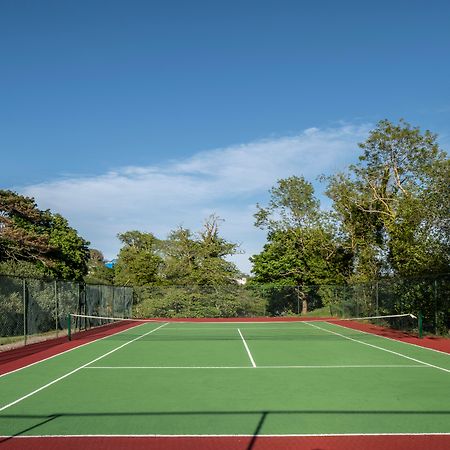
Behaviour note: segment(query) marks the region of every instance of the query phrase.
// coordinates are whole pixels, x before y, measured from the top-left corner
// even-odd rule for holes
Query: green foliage
[[[257,226],[268,229],[268,242],[261,253],[250,258],[253,264],[254,281],[262,283],[272,283],[297,286],[333,283],[343,282],[349,271],[350,256],[337,237],[330,217],[319,210],[319,202],[315,199],[312,185],[300,177],[291,177],[284,180],[279,180],[277,186],[270,191],[272,195],[267,208],[263,208],[258,205],[258,211],[255,215]]]
[[[19,261],[10,259],[12,260],[8,260],[0,262],[0,274],[20,277],[27,278],[40,278],[45,277],[46,273],[44,266],[31,262],[27,261]]]
[[[88,242],[79,236],[76,230],[69,226],[67,220],[60,215],[47,212],[48,216],[49,230],[49,245],[53,248],[52,255],[53,263],[49,268],[50,274],[57,278],[71,280],[76,280],[81,281],[87,272],[87,262],[89,257]]]
[[[240,317],[246,317],[261,316],[265,314],[266,304],[265,300],[250,289],[238,285],[220,286],[196,286],[147,286],[136,289],[137,299],[134,309],[134,316],[139,317]]]
[[[164,279],[167,284],[179,284],[183,285],[192,283],[195,274],[198,270],[198,262],[199,244],[194,238],[190,230],[181,227],[170,233],[164,247],[165,258],[164,271]]]
[[[293,176],[288,178],[279,180],[276,186],[270,190],[271,197],[268,206],[264,208],[257,204],[257,212],[255,215],[255,225],[260,228],[266,229],[271,233],[278,231],[284,231],[292,229],[307,228],[317,225],[320,219],[319,201],[315,199],[313,186],[302,177]]]
[[[360,144],[363,153],[358,164],[351,166],[348,174],[338,174],[330,177],[327,194],[334,202],[334,209],[354,254],[355,280],[369,280],[392,274],[407,276],[429,273],[438,273],[449,269],[449,195],[448,191],[449,163],[445,153],[438,146],[435,135],[428,131],[422,132],[402,120],[397,126],[384,119],[379,122],[366,141]]]
[[[25,197],[10,191],[0,190],[0,262],[8,262],[10,270],[18,262],[28,262],[36,265],[38,271],[58,278],[80,280],[87,271],[88,247],[89,243],[80,237],[74,229],[69,226],[67,220],[60,215],[52,213],[48,210],[44,211],[39,210],[33,198]],[[24,266],[20,266],[22,270]]]
[[[311,285],[335,283],[343,283],[349,272],[349,266],[350,256],[344,247],[335,242],[332,235],[322,228],[311,228],[309,229],[295,229],[283,232],[281,231],[271,234],[268,242],[261,253],[250,258],[253,264],[254,281],[262,283],[274,283],[288,285]]]
[[[163,275],[167,284],[196,285],[218,285],[233,284],[240,274],[235,265],[225,258],[237,253],[237,245],[227,241],[219,235],[219,219],[215,216],[211,216],[205,222],[201,232],[194,236],[190,230],[180,228],[172,232],[165,244],[165,265]]]
[[[51,259],[50,253],[52,249],[48,241],[48,218],[46,214],[38,209],[33,199],[19,195],[11,191],[4,190],[0,190],[0,261],[14,260],[17,261],[28,261],[39,262],[46,266],[50,263]]]
[[[137,286],[142,286],[160,281],[159,273],[163,263],[163,260],[159,253],[160,246],[160,242],[153,234],[136,231],[129,231],[118,235],[119,238],[124,245],[120,251],[117,262],[115,266],[115,280],[116,284]]]
[[[268,240],[261,253],[252,257],[254,282],[298,287],[297,295],[283,293],[280,289],[266,289],[264,295],[268,300],[269,313],[276,314],[300,311],[299,303],[311,303],[310,286],[321,285],[313,296],[326,305],[332,304],[336,291],[331,285],[375,280],[393,276],[406,277],[447,272],[450,264],[450,163],[445,152],[438,147],[435,134],[412,127],[402,119],[397,125],[383,119],[370,134],[367,140],[359,145],[362,153],[357,164],[350,166],[348,173],[338,173],[328,178],[327,194],[333,201],[333,214],[328,214],[320,210],[311,184],[302,177],[291,177],[281,181],[270,191],[271,197],[267,207],[257,206],[255,226],[268,230]],[[408,287],[395,293],[401,302],[392,307],[414,311],[429,311],[425,301],[430,301],[430,293],[422,295],[417,284],[408,295]],[[351,315],[370,307],[374,290],[358,289],[358,304],[350,294],[352,308],[358,308]],[[349,286],[342,291],[348,293],[354,288]]]
[[[313,186],[301,177],[291,177],[284,180],[279,180],[277,186],[271,189],[271,198],[267,208],[258,207],[255,225],[268,230],[268,241],[260,254],[251,257],[253,277],[252,283],[268,283],[273,286],[265,289],[263,295],[268,300],[268,311],[273,315],[306,312],[312,305],[312,299],[305,290],[305,286],[333,283],[343,283],[350,272],[351,254],[337,236],[331,216],[320,211],[319,202],[315,199]],[[279,288],[286,285],[285,290]],[[323,302],[319,299],[320,307]]]
[[[136,231],[132,231],[121,234],[118,238],[125,244],[120,251],[117,263],[115,267],[115,283],[137,286],[153,285],[217,285],[236,284],[235,280],[240,274],[235,265],[225,258],[237,252],[237,245],[229,242],[220,236],[217,217],[211,216],[205,221],[203,229],[195,235],[188,229],[180,228],[171,232],[165,241],[157,239],[153,234]]]

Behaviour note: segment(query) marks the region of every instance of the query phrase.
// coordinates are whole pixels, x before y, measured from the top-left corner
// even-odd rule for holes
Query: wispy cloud
[[[268,190],[278,179],[294,175],[303,175],[312,182],[321,173],[328,174],[342,169],[357,158],[357,143],[366,137],[369,126],[344,125],[336,128],[326,129],[311,128],[293,136],[273,138],[197,153],[185,159],[168,162],[164,165],[143,167],[131,166],[120,168],[101,175],[55,180],[18,189],[22,193],[35,197],[40,207],[63,214],[82,236],[91,241],[93,247],[102,250],[107,257],[114,257],[119,248],[117,233],[133,229],[150,231],[161,237],[165,237],[169,231],[179,225],[199,229],[205,217],[214,212],[224,219],[223,233],[226,238],[240,243],[245,253],[235,258],[242,270],[249,272],[248,256],[261,250],[264,240],[264,234],[253,227],[253,216],[256,201],[264,202]]]

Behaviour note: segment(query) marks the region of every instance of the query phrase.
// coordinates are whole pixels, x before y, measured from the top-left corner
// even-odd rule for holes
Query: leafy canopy
[[[302,177],[295,177],[279,180],[276,186],[270,190],[271,196],[268,206],[264,208],[257,204],[258,211],[255,215],[255,225],[268,230],[268,241],[261,253],[252,257],[254,281],[293,285],[320,284],[341,281],[348,271],[349,257],[334,233],[333,224],[330,217],[319,210],[319,202],[314,196],[313,186]]]
[[[390,274],[407,275],[417,275],[425,273],[437,273],[448,270],[449,256],[449,196],[448,192],[449,164],[446,153],[439,148],[436,135],[428,131],[422,132],[402,120],[396,125],[383,119],[370,134],[367,140],[359,145],[362,151],[358,164],[350,166],[348,173],[341,173],[330,177],[327,193],[334,203],[333,207],[354,253],[355,273],[357,279],[367,280]]]
[[[69,226],[68,221],[59,214],[53,214],[50,210],[40,211],[33,198],[26,197],[9,190],[0,190],[0,262],[26,262],[34,264],[44,274],[64,279],[82,280],[83,275],[87,273],[88,247],[89,243],[78,235],[77,231]]]

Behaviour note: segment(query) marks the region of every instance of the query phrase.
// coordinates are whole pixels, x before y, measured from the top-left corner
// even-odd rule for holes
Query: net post
[[[68,340],[70,341],[72,340],[71,329],[71,316],[69,313],[67,316],[67,324]]]
[[[419,334],[419,338],[423,338],[423,319],[422,312],[419,312],[418,315],[418,322]]]

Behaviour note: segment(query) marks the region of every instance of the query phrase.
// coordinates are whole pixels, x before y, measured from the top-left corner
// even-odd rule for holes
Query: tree
[[[261,253],[250,258],[253,265],[254,281],[262,283],[273,283],[284,285],[300,286],[326,284],[343,284],[349,273],[350,261],[350,256],[343,246],[336,242],[333,235],[321,228],[298,229],[298,228],[286,231],[279,231],[271,234]]]
[[[67,220],[58,214],[53,214],[50,210],[43,211],[39,210],[33,198],[22,196],[12,191],[0,190],[0,261],[30,262],[37,265],[45,274],[64,279],[80,280],[87,271],[88,247],[89,243],[79,236],[76,230],[69,226]]]
[[[203,230],[199,233],[198,246],[199,253],[197,257],[198,261],[198,268],[195,277],[200,285],[214,285],[235,284],[237,278],[241,275],[235,264],[225,259],[237,253],[239,245],[229,242],[219,235],[219,224],[220,218],[212,214],[204,223]]]
[[[414,128],[402,120],[396,125],[383,119],[370,134],[367,140],[359,145],[363,152],[358,164],[350,166],[349,173],[333,175],[330,179],[327,193],[334,202],[334,207],[354,252],[355,278],[367,280],[390,274],[409,275],[443,271],[449,262],[448,243],[448,184],[449,166],[446,154],[438,147],[436,135],[428,131],[421,133],[419,128]]]
[[[49,237],[48,241],[53,250],[52,253],[53,263],[50,267],[50,271],[54,277],[70,280],[82,281],[84,276],[87,272],[87,264],[89,257],[88,241],[79,236],[76,230],[70,227],[67,220],[59,214],[52,214],[48,211],[44,212],[48,217],[49,229],[48,233]]]
[[[268,241],[261,253],[250,258],[253,265],[254,281],[262,283],[274,283],[278,285],[291,285],[299,288],[311,285],[335,283],[343,283],[349,271],[350,256],[336,234],[331,217],[320,211],[318,201],[314,196],[313,186],[302,177],[292,177],[278,181],[277,186],[271,189],[271,196],[268,207],[264,208],[257,204],[258,211],[255,215],[256,220],[255,225],[268,230]],[[299,290],[297,294],[302,296],[303,306],[303,311],[307,311],[307,300],[303,290]]]
[[[219,233],[219,218],[213,215],[206,220],[202,229],[196,236],[188,229],[180,228],[171,232],[168,239],[165,243],[165,261],[164,276],[166,281],[173,284],[192,285],[216,285],[233,284],[241,274],[234,264],[225,258],[237,253],[238,246],[222,238]]]
[[[277,186],[273,187],[269,191],[271,195],[268,206],[264,208],[257,204],[257,212],[255,215],[255,226],[263,229],[267,229],[269,233],[277,231],[306,228],[317,225],[322,217],[319,207],[319,202],[314,196],[314,189],[311,183],[307,182],[303,177],[292,176],[288,178],[279,180],[278,179]]]
[[[43,212],[39,210],[33,198],[25,197],[8,190],[0,190],[0,260],[30,261],[42,263],[44,266],[48,266],[52,261],[51,254],[53,250],[49,244],[47,231],[49,227],[48,218]]]
[[[122,261],[127,269],[129,284],[140,287],[136,289],[137,299],[135,311],[144,316],[173,317],[233,317],[240,314],[249,315],[264,311],[264,300],[255,297],[252,292],[244,292],[236,281],[241,275],[238,268],[226,258],[237,252],[237,245],[228,241],[220,236],[219,227],[220,218],[213,215],[206,220],[201,231],[195,234],[188,229],[181,227],[171,232],[166,241],[157,241],[152,235],[147,237],[147,244],[143,245],[142,236],[137,232],[132,232],[132,239],[127,239],[127,245],[121,250],[115,272],[122,270]],[[138,262],[143,252],[130,251],[131,247],[146,247],[150,257],[147,261],[150,267]],[[134,272],[134,277],[130,276],[130,272],[137,265],[142,272]],[[158,264],[152,264],[154,255],[158,256]],[[154,276],[145,279],[149,274]]]
[[[194,273],[198,271],[198,260],[197,256],[199,251],[199,244],[194,237],[190,230],[179,226],[178,229],[171,231],[167,239],[164,244],[164,262],[163,277],[166,284],[186,285],[191,284],[196,284]]]
[[[160,250],[161,242],[151,233],[146,233],[138,231],[130,231],[117,235],[123,245],[118,255],[118,259],[115,268],[115,280],[116,284],[138,286],[142,286],[154,283],[160,281],[160,271],[163,264],[163,260]]]

